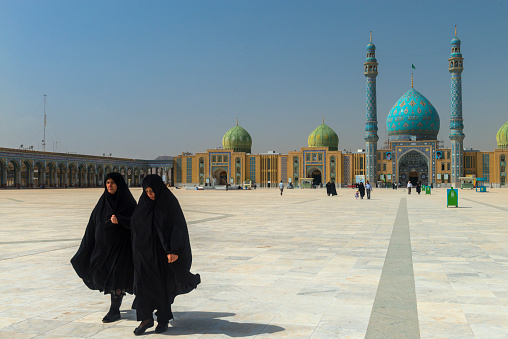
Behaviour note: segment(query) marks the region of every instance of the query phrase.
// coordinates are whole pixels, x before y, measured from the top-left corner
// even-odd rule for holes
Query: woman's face
[[[118,188],[116,184],[113,179],[109,178],[106,182],[106,186],[108,193],[113,194],[115,194],[116,193]]]
[[[147,187],[145,191],[147,195],[151,200],[155,200],[155,194],[151,187]]]

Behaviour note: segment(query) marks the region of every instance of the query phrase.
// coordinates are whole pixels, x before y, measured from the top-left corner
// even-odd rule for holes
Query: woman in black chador
[[[138,205],[132,217],[132,236],[134,271],[134,292],[136,296],[133,306],[136,310],[137,318],[141,323],[134,331],[135,335],[140,335],[155,324],[152,313],[155,309],[158,323],[155,333],[161,333],[167,330],[169,321],[173,318],[171,310],[171,305],[177,295],[187,293],[196,288],[200,281],[200,275],[190,273],[192,258],[190,243],[186,221],[177,199],[164,184],[160,176],[156,175],[147,175],[143,181],[143,192],[139,200]]]
[[[118,173],[109,173],[105,179],[105,190],[92,212],[80,246],[77,252],[71,260],[72,265],[78,275],[90,289],[97,290],[106,294],[111,293],[111,308],[102,321],[108,323],[120,319],[120,308],[122,299],[126,292],[133,294],[133,269],[130,221],[136,206],[136,202],[126,184],[122,175]]]

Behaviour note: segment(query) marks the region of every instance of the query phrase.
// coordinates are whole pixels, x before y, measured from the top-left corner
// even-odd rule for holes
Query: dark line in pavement
[[[460,198],[463,200],[469,201],[480,204],[491,207],[497,209],[505,211],[508,211],[508,208],[505,208],[501,207],[486,203],[466,198]]]
[[[406,199],[402,198],[399,205],[382,272],[373,306],[365,338],[420,338],[417,310],[414,276],[411,247],[409,225]]]

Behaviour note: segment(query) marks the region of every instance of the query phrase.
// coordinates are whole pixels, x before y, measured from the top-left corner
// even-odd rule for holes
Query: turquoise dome
[[[367,45],[366,50],[375,50],[375,45],[371,42]]]
[[[411,140],[411,136],[415,136],[417,140],[437,140],[437,136],[440,128],[440,118],[434,106],[421,94],[412,88],[398,100],[390,111],[387,118],[386,125],[389,138],[390,141],[403,140]]]
[[[451,41],[451,45],[460,45],[461,43],[460,39],[456,37],[454,37]]]

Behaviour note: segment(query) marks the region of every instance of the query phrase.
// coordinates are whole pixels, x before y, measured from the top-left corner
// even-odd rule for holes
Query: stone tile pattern
[[[407,195],[404,190],[374,189],[372,200],[354,200],[353,190],[341,189],[337,197],[327,197],[324,190],[285,190],[283,197],[274,188],[246,191],[205,191],[179,190],[173,191],[180,201],[189,223],[194,258],[192,271],[201,273],[203,283],[194,292],[177,298],[173,307],[175,319],[167,333],[175,337],[326,338],[361,338],[365,336],[401,198],[406,198],[412,252],[418,320],[421,337],[491,338],[508,337],[508,233],[505,210],[500,209],[508,197],[508,190],[494,189],[487,193],[459,190],[459,208],[446,208],[446,190],[434,189],[431,195]],[[122,321],[103,325],[101,320],[109,307],[109,298],[86,288],[68,262],[78,247],[91,211],[103,190],[97,189],[48,190],[0,190],[0,338],[128,338],[137,324],[134,311],[130,309],[133,296],[127,296],[122,306]],[[137,199],[141,189],[131,189]],[[153,329],[146,334],[151,337],[163,337],[154,334]]]

